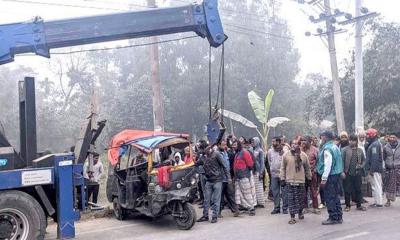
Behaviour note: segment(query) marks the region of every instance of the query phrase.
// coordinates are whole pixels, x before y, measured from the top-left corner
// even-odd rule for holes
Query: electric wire
[[[264,17],[266,16],[258,14],[252,13],[250,13],[240,12],[236,10],[224,8],[222,7],[218,7],[219,10],[222,11],[230,12],[238,14],[244,14],[244,15],[260,17]],[[189,4],[193,2],[192,0],[192,2],[181,0],[171,0],[173,1]]]
[[[34,4],[40,5],[55,6],[65,7],[80,8],[86,9],[105,10],[123,11],[127,11],[127,9],[113,8],[107,8],[92,6],[79,5],[69,4],[55,3],[38,1],[22,0],[0,0],[0,1],[7,2],[19,3]]]
[[[247,15],[246,20],[250,20],[257,21],[269,24],[272,23],[277,24],[284,25],[284,24],[272,21],[265,20],[259,18],[267,18],[265,17],[267,16],[258,14],[250,13],[245,12],[231,9],[224,8],[222,7],[218,7],[219,11],[224,12],[229,12],[230,14],[231,15],[221,14],[221,16],[231,17],[235,15],[232,14],[241,15]],[[191,2],[186,1],[182,0],[171,0],[173,1],[190,4]],[[258,18],[250,18],[252,17],[260,17]]]
[[[102,10],[123,11],[129,11],[130,9],[121,8],[103,7],[92,6],[82,5],[66,4],[50,2],[37,1],[25,0],[0,0],[0,1],[7,2],[20,3],[31,4],[46,5],[50,6],[69,7],[76,8],[89,9]],[[274,24],[283,25],[285,24],[274,21],[269,21],[261,19],[249,18],[245,18],[248,20],[253,21],[257,21],[261,23],[270,24]],[[232,10],[223,9],[220,11],[227,11],[238,14],[239,15],[247,15],[254,16],[254,14],[244,13],[246,12],[240,12]],[[116,4],[118,3],[106,2],[108,1],[88,0],[83,0],[89,2],[94,2],[112,4]],[[132,6],[144,8],[150,8],[147,6],[129,3],[131,4],[127,4],[128,6]],[[234,15],[222,15],[221,13],[221,17],[231,17]],[[181,1],[180,2],[191,4],[189,2]],[[260,17],[264,17],[266,16],[259,15],[255,15]]]
[[[87,52],[106,51],[110,50],[121,49],[139,47],[148,46],[152,45],[165,43],[174,42],[182,40],[189,39],[197,38],[200,36],[187,36],[189,37],[184,37],[172,39],[158,41],[154,42],[150,42],[146,43],[129,45],[112,47],[103,48],[85,49],[77,50],[66,52],[51,52],[51,54],[56,55],[65,55],[78,53]]]
[[[45,5],[52,6],[67,7],[78,8],[89,9],[102,10],[123,11],[129,11],[130,9],[123,8],[103,7],[92,6],[82,5],[68,4],[49,2],[40,1],[24,0],[0,0],[1,1],[5,2],[22,3],[30,4]],[[235,11],[236,10],[224,9],[222,7],[221,11],[225,11],[238,14],[239,15],[257,16],[260,17],[264,18],[265,16],[260,15],[256,15],[248,13]],[[111,4],[119,4],[117,3],[109,2],[105,1],[91,0],[85,0],[83,1],[89,2],[93,2]],[[143,8],[151,8],[148,6],[130,3],[126,5],[129,6],[133,6]],[[270,21],[266,21],[261,19],[251,18],[247,18],[248,20],[257,21],[265,23],[270,23]],[[185,3],[190,4],[190,2],[180,1],[181,2]],[[275,24],[279,24],[281,23],[273,22]]]
[[[241,35],[245,35],[251,37],[249,36],[261,38],[266,38],[266,36],[269,36],[265,34],[255,33],[240,31],[235,29],[227,28],[224,29],[228,32],[236,33]]]
[[[54,3],[40,1],[22,0],[0,0],[0,1],[9,2],[21,3],[34,4],[44,5],[55,6],[68,7],[79,8],[83,8],[101,10],[112,10],[123,11],[127,11],[130,9],[112,8],[97,7],[93,6],[79,5],[68,4]],[[241,29],[269,35],[276,37],[289,38],[284,36],[280,36],[276,34],[266,32],[259,30],[247,28],[242,26],[238,26],[233,24],[226,23],[225,25],[227,25]],[[149,7],[141,5],[134,4],[130,4],[132,5],[147,8]],[[265,21],[259,20],[261,22],[266,23],[270,23]],[[85,0],[88,1],[92,1],[97,2],[94,0]],[[274,24],[279,24],[281,23],[274,22]],[[242,14],[246,14],[248,13],[244,13]],[[291,39],[293,38],[288,37]],[[185,1],[180,1],[183,2]],[[187,3],[189,2],[184,2]]]
[[[234,24],[225,23],[224,25],[233,27],[244,30],[250,31],[252,32],[264,34],[274,37],[286,39],[290,39],[292,40],[293,38],[289,36],[283,36],[281,35],[268,32],[255,29],[250,28],[243,26],[234,25]]]
[[[88,2],[101,3],[108,4],[121,5],[125,5],[130,7],[132,6],[142,8],[151,8],[151,7],[144,5],[137,4],[133,3],[127,3],[127,4],[116,2],[105,1],[95,0],[84,0],[82,1]]]
[[[223,8],[219,8],[220,11],[223,12],[229,12],[234,13],[238,15],[246,15],[254,17],[255,16],[261,17],[259,18],[255,18],[246,17],[246,20],[257,21],[262,23],[271,24],[269,23],[284,25],[284,24],[278,22],[272,21],[268,21],[261,19],[260,18],[265,18],[266,16],[249,13],[241,12],[233,10]],[[134,6],[144,8],[150,8],[147,6],[141,5],[128,3],[128,4],[119,3],[106,1],[96,0],[82,0],[85,1],[89,2],[102,3],[109,4]],[[174,0],[173,1],[189,4],[193,3],[194,2],[190,2]],[[230,15],[222,14],[221,12],[221,17],[230,17],[234,16],[232,14]]]

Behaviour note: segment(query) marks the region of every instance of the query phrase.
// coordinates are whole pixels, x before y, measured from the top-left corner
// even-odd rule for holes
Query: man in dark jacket
[[[198,188],[200,200],[199,206],[202,208],[204,204],[205,194],[205,187],[206,179],[204,170],[203,165],[197,164],[196,165],[197,173],[199,174],[199,178],[200,180],[198,184]],[[204,140],[200,140],[196,151],[196,163],[199,162],[204,161],[204,160],[206,157],[206,149],[208,146],[207,142]]]
[[[382,144],[379,142],[377,130],[371,128],[367,130],[367,139],[370,144],[367,150],[366,159],[365,169],[369,174],[369,180],[371,184],[372,192],[375,202],[370,207],[383,207],[383,196],[382,183],[383,161],[383,153]]]
[[[367,209],[362,206],[362,193],[361,188],[362,182],[363,170],[365,162],[364,150],[358,147],[358,139],[357,135],[352,134],[349,139],[350,145],[345,147],[341,150],[344,168],[342,176],[344,178],[343,183],[345,194],[345,201],[346,207],[343,211],[350,211],[351,206],[350,201],[353,193],[354,196],[353,200],[355,200],[357,205],[357,210],[365,211]]]
[[[397,137],[397,134],[393,133],[389,135],[388,142],[383,149],[383,156],[384,154],[386,180],[385,183],[385,190],[387,201],[385,205],[387,207],[391,206],[391,201],[395,201],[396,197],[396,192],[397,188],[400,184],[400,143]]]
[[[212,212],[212,218],[211,223],[216,223],[220,209],[222,185],[223,180],[229,178],[229,170],[225,167],[222,154],[218,150],[218,146],[208,147],[206,151],[207,157],[195,163],[203,166],[205,174],[206,179],[205,188],[205,197],[203,211],[203,216],[196,221],[200,222],[209,221],[209,216],[208,218],[209,213],[210,203],[213,205],[211,206]]]
[[[228,168],[228,176],[224,177],[223,182],[221,195],[221,199],[220,212],[219,217],[222,217],[221,212],[224,207],[225,199],[227,205],[234,215],[234,217],[238,217],[239,215],[239,211],[238,206],[235,201],[235,187],[232,181],[232,178],[230,172],[230,166],[229,157],[227,151],[227,145],[225,140],[221,140],[221,141],[218,145],[218,149],[222,156],[224,161],[224,165],[227,170]]]

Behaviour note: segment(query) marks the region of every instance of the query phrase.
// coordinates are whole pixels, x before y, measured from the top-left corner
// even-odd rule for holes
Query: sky
[[[71,0],[67,1],[59,0],[0,0],[0,24],[28,21],[35,16],[40,16],[46,20],[75,17],[100,14],[119,12],[128,8],[129,2],[132,9],[138,10],[143,8],[133,5],[145,5],[143,0],[121,0],[117,1],[107,0]],[[295,46],[299,51],[301,56],[300,63],[300,72],[297,78],[302,79],[309,73],[321,73],[330,78],[330,70],[328,50],[321,39],[313,36],[309,37],[305,36],[305,32],[316,32],[317,25],[312,23],[308,20],[309,14],[318,17],[309,5],[303,5],[299,4],[294,0],[276,0],[282,3],[281,7],[281,17],[287,20],[295,42]],[[397,13],[400,6],[400,1],[396,0],[363,0],[363,6],[367,7],[371,12],[375,11],[380,13],[382,18],[386,21],[400,22],[400,14]],[[354,47],[354,26],[350,25],[345,28],[348,32],[336,35],[336,45],[339,69],[344,60],[350,56],[350,52]],[[14,63],[8,65],[12,67],[18,67],[18,65],[26,65],[34,68],[36,72],[46,72],[51,61],[41,57],[19,56]],[[354,14],[355,0],[331,0],[331,7],[340,9],[347,12]],[[63,4],[65,6],[54,6],[46,4],[32,4],[32,2]],[[71,5],[88,6],[91,8],[71,7]],[[110,43],[97,44],[102,47]]]
[[[328,77],[331,76],[329,57],[329,53],[327,48],[319,37],[312,36],[310,37],[305,36],[305,32],[315,33],[318,26],[314,24],[308,19],[310,14],[317,18],[318,16],[309,5],[302,5],[292,0],[282,0],[282,16],[287,20],[295,41],[295,45],[299,50],[301,55],[300,64],[301,71],[298,77],[303,77],[308,73],[321,73]],[[396,0],[362,0],[362,6],[367,7],[370,12],[378,12],[384,21],[396,22],[400,22],[400,16],[397,11],[400,7],[400,1]],[[343,61],[351,56],[350,53],[354,48],[354,25],[350,25],[343,27],[348,32],[335,35],[336,46],[339,69],[343,65]],[[343,11],[350,13],[354,16],[355,10],[355,0],[331,0],[331,8],[338,8]],[[367,39],[364,42],[365,45]]]

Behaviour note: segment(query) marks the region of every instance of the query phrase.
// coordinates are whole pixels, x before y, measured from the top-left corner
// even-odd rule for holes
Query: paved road
[[[288,225],[288,215],[271,216],[269,213],[272,207],[269,202],[267,209],[258,209],[256,216],[252,217],[244,215],[234,219],[228,210],[223,213],[224,217],[217,224],[205,223],[196,223],[192,230],[188,231],[177,230],[171,217],[164,217],[160,219],[154,220],[143,218],[137,218],[131,219],[121,222],[111,218],[88,220],[80,222],[76,225],[77,229],[77,240],[121,240],[140,239],[147,240],[151,239],[174,240],[194,239],[203,240],[227,240],[242,239],[263,240],[274,239],[283,240],[287,239],[294,240],[315,240],[319,239],[340,240],[355,239],[369,240],[400,239],[400,203],[394,204],[391,208],[377,209],[370,209],[366,212],[361,212],[354,210],[344,215],[344,222],[342,225],[328,226],[322,226],[320,223],[328,217],[325,209],[321,215],[306,214],[305,219],[295,225]],[[55,224],[48,227],[48,232],[46,239],[55,239],[56,235]],[[197,215],[200,216],[200,208]]]

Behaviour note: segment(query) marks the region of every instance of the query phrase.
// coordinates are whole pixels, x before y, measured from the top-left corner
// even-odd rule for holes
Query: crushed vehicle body
[[[196,172],[193,160],[193,151],[189,139],[189,135],[138,130],[124,130],[113,137],[110,143],[108,154],[110,166],[107,183],[107,197],[109,201],[113,203],[114,215],[117,219],[122,220],[131,213],[135,212],[151,217],[159,217],[165,215],[172,215],[179,229],[187,230],[193,227],[196,221],[196,213],[191,203],[194,199],[197,190],[198,176]]]

